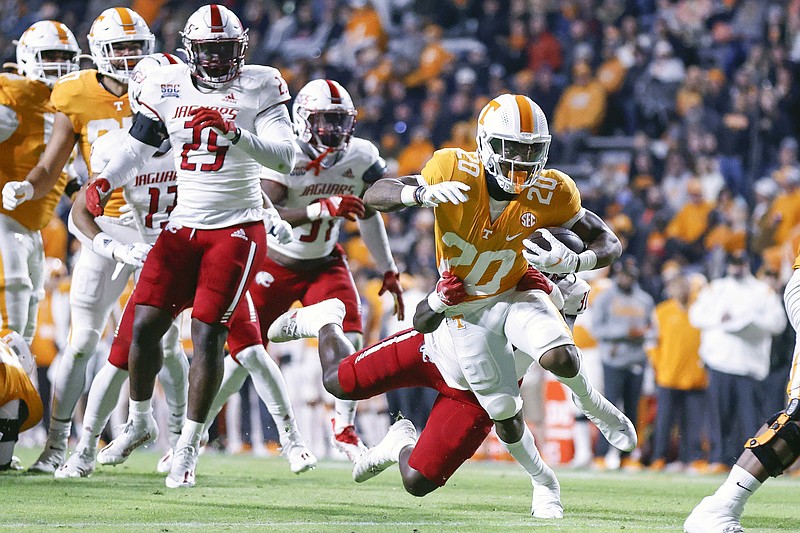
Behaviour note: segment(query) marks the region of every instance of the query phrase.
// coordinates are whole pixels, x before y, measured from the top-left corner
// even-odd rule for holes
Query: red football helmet
[[[293,129],[295,134],[300,140],[309,144],[319,152],[327,151],[329,152],[345,150],[354,131],[357,113],[349,93],[336,81],[324,79],[317,79],[309,82],[298,92],[293,105]]]
[[[190,16],[181,35],[188,58],[188,62],[193,75],[203,84],[216,89],[222,87],[237,77],[243,65],[248,41],[248,36],[238,17],[226,7],[218,4],[210,4],[200,8]]]

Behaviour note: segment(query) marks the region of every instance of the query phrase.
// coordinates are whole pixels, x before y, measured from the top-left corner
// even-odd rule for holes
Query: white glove
[[[114,239],[106,233],[100,232],[94,238],[92,244],[93,251],[107,258],[138,268],[142,266],[152,246],[141,242],[125,245]]]
[[[33,184],[27,181],[12,181],[5,184],[2,191],[2,203],[4,209],[11,211],[24,202],[32,199],[34,194],[34,189]]]
[[[574,273],[577,269],[579,262],[578,254],[575,253],[558,240],[546,229],[538,229],[542,236],[550,243],[551,247],[549,251],[542,248],[528,239],[523,239],[523,244],[525,248],[522,253],[527,262],[542,272],[557,274],[567,274]]]
[[[128,227],[132,227],[136,225],[136,222],[133,207],[129,204],[126,203],[119,209],[120,215],[117,220],[122,225]]]
[[[275,208],[270,208],[266,210],[266,214],[264,220],[265,226],[268,234],[276,238],[280,244],[289,244],[293,239],[293,233],[291,224],[282,219]]]
[[[428,185],[420,186],[415,194],[420,204],[425,207],[435,207],[442,202],[447,203],[458,204],[466,202],[468,198],[465,192],[470,190],[470,186],[464,183],[455,181],[445,182],[432,185]]]

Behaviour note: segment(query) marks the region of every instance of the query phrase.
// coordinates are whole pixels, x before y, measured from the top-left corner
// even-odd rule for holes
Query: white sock
[[[745,504],[749,498],[762,484],[751,474],[743,468],[737,465],[734,465],[727,479],[717,490],[715,494],[722,501],[729,502],[731,508],[736,512],[741,513]]]
[[[590,423],[586,419],[575,421],[573,428],[573,442],[575,451],[574,456],[575,458],[592,457],[592,444]]]
[[[70,436],[72,423],[71,420],[63,421],[51,418],[50,423],[47,441],[49,447],[61,448],[66,449],[67,442]]]
[[[164,364],[158,376],[164,392],[168,410],[167,423],[170,439],[176,439],[182,430],[186,415],[188,388],[188,376],[189,364],[185,354],[181,350],[177,353],[169,353],[165,350]],[[176,444],[171,441],[171,445]]]
[[[224,361],[224,374],[220,388],[212,404],[206,423],[206,431],[217,416],[228,399],[240,390],[248,376],[247,370],[232,359],[229,355]]]
[[[285,445],[288,439],[299,438],[299,433],[292,409],[284,378],[277,364],[269,355],[262,345],[248,347],[237,355],[239,362],[249,373],[256,391],[272,416],[278,430],[281,444]]]
[[[579,397],[583,398],[588,396],[592,393],[593,388],[585,374],[582,361],[582,353],[578,350],[580,362],[579,372],[574,376],[569,378],[555,375],[557,380],[565,385],[574,393]]]
[[[353,400],[346,400],[336,399],[334,403],[335,412],[334,419],[334,433],[337,434],[341,433],[346,427],[354,425],[357,406],[357,401]]]
[[[309,325],[313,325],[313,332],[318,333],[321,328],[329,324],[335,324],[341,327],[343,320],[343,316],[335,312],[328,311],[324,311],[323,308],[316,307],[307,313],[304,313]],[[302,308],[298,311],[304,311],[308,308]]]
[[[193,421],[187,418],[185,425],[176,446],[176,450],[186,446],[190,446],[198,448],[204,429],[204,423]]]
[[[129,420],[135,423],[142,423],[148,420],[152,417],[152,408],[151,399],[139,401],[130,399],[129,402]]]
[[[121,389],[128,376],[128,372],[118,368],[111,364],[106,363],[97,374],[93,381],[88,395],[86,409],[84,415],[81,436],[76,450],[86,454],[94,454],[101,434],[109,419],[118,401]]]
[[[90,355],[80,354],[75,349],[68,345],[60,359],[53,383],[53,404],[52,417],[60,421],[71,420],[77,403],[84,390],[86,375],[86,369],[91,358]]]
[[[512,443],[506,443],[501,440],[508,451],[529,474],[535,484],[550,486],[558,481],[552,469],[543,461],[535,444],[534,438],[532,433],[526,424],[522,438],[518,442]]]

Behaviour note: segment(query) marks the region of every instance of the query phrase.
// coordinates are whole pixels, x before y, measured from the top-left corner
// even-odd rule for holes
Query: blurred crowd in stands
[[[741,261],[779,293],[789,274],[800,240],[800,84],[795,80],[800,61],[800,0],[237,0],[221,1],[239,15],[250,34],[249,62],[279,67],[294,94],[310,79],[324,77],[338,80],[350,91],[358,109],[356,134],[377,144],[393,175],[417,174],[435,149],[447,146],[475,150],[475,122],[478,111],[496,94],[510,92],[528,94],[547,114],[553,139],[548,165],[565,171],[577,181],[585,207],[601,215],[624,242],[627,268],[649,309],[664,302],[685,312],[705,282],[726,276],[731,258]],[[183,0],[83,1],[0,0],[0,49],[6,62],[14,59],[12,40],[37,19],[59,19],[72,28],[85,51],[88,26],[102,8],[127,4],[146,18],[158,40],[158,50],[173,51],[181,47],[179,32],[188,15],[205,1]],[[386,217],[390,243],[407,288],[423,294],[436,280],[432,214],[425,210],[405,210]],[[367,343],[388,332],[370,259],[359,240],[342,233],[368,312]],[[636,324],[636,338],[651,351],[660,334],[652,324]],[[585,330],[577,334],[588,350],[602,337],[586,319]],[[792,340],[775,341],[788,353],[773,355],[772,368],[786,369]],[[690,339],[677,351],[698,366],[696,341]],[[700,375],[677,388],[705,389],[707,377]],[[679,332],[700,336],[684,318]],[[686,463],[698,458],[697,450],[680,451]],[[655,459],[664,460],[664,443],[656,445]],[[599,292],[616,281],[594,280]],[[647,366],[643,349],[632,367]]]

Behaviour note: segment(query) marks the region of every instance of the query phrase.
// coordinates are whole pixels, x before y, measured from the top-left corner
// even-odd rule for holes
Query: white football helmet
[[[128,80],[130,73],[141,58],[153,53],[154,49],[155,38],[144,19],[134,11],[128,8],[118,7],[106,9],[95,19],[87,36],[91,55],[99,72],[124,82]],[[130,53],[137,48],[139,53]]]
[[[138,99],[142,89],[142,82],[151,72],[159,67],[174,64],[185,64],[177,55],[162,53],[156,53],[145,57],[140,60],[132,71],[128,81],[128,97],[132,114],[138,113],[140,105]]]
[[[200,8],[190,16],[181,35],[188,58],[189,67],[192,73],[203,85],[216,89],[221,88],[238,76],[244,64],[244,60],[249,38],[238,17],[226,7],[218,4],[210,4]]]
[[[357,111],[349,94],[338,82],[326,79],[317,79],[309,82],[299,91],[292,106],[293,122],[293,130],[298,139],[308,144],[320,152],[326,151],[330,152],[344,150],[348,145],[355,128]]]
[[[17,332],[10,329],[2,329],[0,332],[0,339],[17,357],[23,370],[30,376],[36,366],[35,357],[31,352],[29,347],[21,335]]]
[[[523,189],[533,185],[543,169],[546,162],[551,140],[546,117],[540,107],[527,96],[503,94],[489,102],[483,109],[478,117],[477,134],[478,153],[487,173],[492,176],[503,190],[511,194],[519,194]]]
[[[16,51],[16,60],[18,68],[20,74],[28,78],[44,82],[47,86],[52,87],[58,78],[71,72],[79,70],[78,59],[80,48],[74,35],[67,26],[60,22],[47,20],[36,22],[25,31],[17,42]]]

